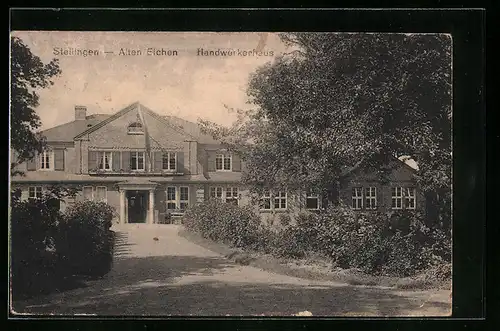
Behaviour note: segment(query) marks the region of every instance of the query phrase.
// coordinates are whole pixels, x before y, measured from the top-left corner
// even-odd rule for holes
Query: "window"
[[[173,211],[174,210],[179,210],[184,211],[188,208],[189,202],[189,187],[176,187],[172,186],[167,188],[167,210]]]
[[[376,209],[377,207],[376,187],[368,187],[366,190],[365,195],[366,205],[366,209]]]
[[[101,170],[112,170],[112,152],[98,152],[98,169]]]
[[[232,203],[236,205],[238,205],[238,188],[236,187],[228,187],[226,191],[226,202],[228,203]]]
[[[229,187],[225,188],[221,187],[210,187],[210,198],[213,199],[218,199],[222,201],[224,201],[228,203],[238,204],[238,188],[236,187]]]
[[[91,186],[86,186],[84,187],[83,188],[83,197],[85,201],[89,200],[89,201],[93,200],[93,187]]]
[[[36,187],[29,187],[28,189],[29,195],[29,199],[38,199],[42,198],[42,187],[38,186],[34,186]]]
[[[211,187],[210,190],[210,198],[222,199],[223,197],[223,188],[221,187]]]
[[[402,188],[400,187],[394,187],[391,189],[392,201],[391,205],[392,209],[402,209],[403,195]]]
[[[282,191],[280,191],[276,193],[274,199],[274,209],[286,209],[287,207],[287,196],[286,192]]]
[[[39,168],[45,170],[52,170],[53,168],[53,163],[54,161],[53,156],[53,152],[51,151],[43,151],[39,156],[40,165]]]
[[[189,188],[187,187],[180,187],[180,209],[183,211],[187,209],[189,202]]]
[[[281,191],[273,192],[265,190],[263,195],[260,201],[260,206],[261,210],[283,210],[287,208],[287,195],[285,191]]]
[[[264,191],[263,195],[260,201],[260,208],[263,210],[271,210],[271,196],[270,191],[266,191],[268,190]]]
[[[416,207],[416,199],[415,188],[406,188],[405,191],[405,208],[410,209],[415,209]]]
[[[173,210],[177,209],[176,189],[176,187],[167,187],[167,210]]]
[[[360,187],[353,187],[352,190],[352,209],[359,210],[363,208],[363,189]]]
[[[311,191],[308,191],[306,195],[306,209],[315,210],[319,209],[319,195]]]
[[[232,162],[231,163],[232,158],[231,155],[218,154],[217,156],[216,154],[216,171],[230,171]]]
[[[96,200],[100,202],[107,202],[107,188],[104,186],[99,186],[97,187],[96,188]]]
[[[162,169],[164,170],[168,170],[175,171],[176,169],[176,153],[170,152],[166,153],[164,153],[163,156]]]
[[[138,122],[133,122],[135,123],[131,123],[128,127],[128,134],[143,134],[143,129],[142,124]]]
[[[131,152],[130,166],[131,170],[144,170],[144,152]]]

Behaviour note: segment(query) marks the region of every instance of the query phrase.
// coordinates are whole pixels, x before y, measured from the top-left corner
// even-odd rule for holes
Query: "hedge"
[[[343,268],[356,268],[370,274],[400,276],[411,276],[423,270],[449,264],[451,259],[451,241],[450,234],[438,229],[431,229],[426,227],[423,216],[417,213],[405,211],[397,213],[358,213],[345,206],[336,206],[318,213],[303,213],[298,215],[295,222],[286,222],[283,228],[277,231],[261,222],[258,215],[249,207],[241,207],[216,200],[211,200],[190,208],[183,219],[187,229],[199,233],[204,237],[240,248],[244,248],[270,254],[279,257],[302,258],[311,253],[330,259],[334,265]]]

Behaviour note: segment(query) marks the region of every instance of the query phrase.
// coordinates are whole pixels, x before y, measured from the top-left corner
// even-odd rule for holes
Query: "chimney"
[[[86,106],[77,106],[79,105],[75,106],[75,120],[86,120],[86,116],[87,108]]]

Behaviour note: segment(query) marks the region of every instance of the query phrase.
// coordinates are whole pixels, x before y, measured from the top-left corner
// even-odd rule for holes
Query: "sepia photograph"
[[[415,317],[452,316],[452,36],[440,33],[258,32],[180,32],[12,31],[10,35],[10,92],[9,257],[10,312],[16,316],[206,316]]]

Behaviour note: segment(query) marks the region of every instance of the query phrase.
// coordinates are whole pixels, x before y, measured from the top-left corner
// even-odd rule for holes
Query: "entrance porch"
[[[153,224],[155,217],[155,191],[157,184],[146,180],[133,181],[125,182],[118,184],[119,190],[120,220],[120,224],[131,223],[138,223]]]

